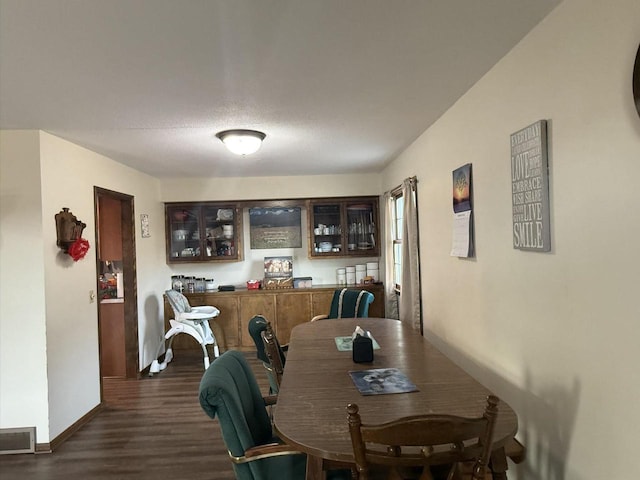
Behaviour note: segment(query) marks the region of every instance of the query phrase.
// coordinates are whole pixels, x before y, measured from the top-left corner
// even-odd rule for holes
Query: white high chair
[[[219,357],[219,349],[218,344],[208,322],[218,316],[220,312],[216,307],[210,306],[201,306],[191,307],[186,297],[182,294],[174,290],[167,290],[165,293],[174,313],[175,318],[170,320],[171,327],[164,336],[164,339],[169,340],[169,344],[165,354],[164,360],[161,364],[158,359],[164,342],[160,344],[157,354],[150,367],[149,375],[151,376],[165,369],[167,365],[173,358],[172,343],[175,336],[180,333],[185,333],[196,339],[201,346],[204,354],[204,365],[205,371],[210,365],[207,346],[212,344],[215,358]]]

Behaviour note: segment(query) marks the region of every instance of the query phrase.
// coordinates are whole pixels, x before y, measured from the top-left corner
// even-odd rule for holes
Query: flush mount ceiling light
[[[238,155],[248,155],[257,151],[260,147],[262,142],[266,136],[264,133],[255,130],[237,129],[232,129],[219,132],[216,135],[225,145],[229,151]]]

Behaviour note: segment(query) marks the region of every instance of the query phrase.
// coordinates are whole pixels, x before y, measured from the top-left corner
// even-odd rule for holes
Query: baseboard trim
[[[35,448],[35,454],[45,454],[52,453],[51,447],[51,443],[36,443]]]
[[[49,445],[49,449],[48,454],[56,450],[59,446],[82,427],[95,417],[102,411],[104,407],[103,403],[100,403],[77,421],[66,429],[59,435],[50,442],[50,444],[37,444],[36,451],[38,451],[40,446]],[[41,453],[46,453],[46,451],[42,451]]]

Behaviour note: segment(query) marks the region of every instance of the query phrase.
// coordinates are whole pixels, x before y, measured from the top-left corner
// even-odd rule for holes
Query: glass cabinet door
[[[343,252],[342,233],[342,218],[341,205],[339,204],[311,204],[313,233],[312,238],[313,240],[312,255],[323,256],[331,256],[335,254]]]
[[[169,247],[167,252],[171,261],[192,261],[201,255],[200,226],[200,210],[198,207],[185,205],[168,207],[166,220],[168,224],[167,243]]]
[[[308,205],[309,219],[309,236],[310,240],[309,253],[309,258],[336,257],[379,256],[378,235],[378,197],[353,197],[351,198],[311,200]]]
[[[362,253],[377,250],[376,239],[376,223],[373,203],[362,203],[360,204],[347,204],[346,209],[346,220],[348,232],[347,237],[347,250],[351,253]]]
[[[236,225],[236,209],[232,206],[211,206],[203,206],[204,232],[204,256],[210,259],[210,257],[225,257],[220,259],[229,259],[238,258],[238,251]]]
[[[242,258],[241,237],[241,217],[237,205],[221,204],[210,202],[201,203],[166,204],[167,242],[167,263],[185,263],[223,261],[234,261]]]

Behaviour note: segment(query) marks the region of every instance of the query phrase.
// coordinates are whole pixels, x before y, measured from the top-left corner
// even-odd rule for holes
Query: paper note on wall
[[[469,257],[470,253],[470,229],[471,211],[467,210],[459,213],[454,213],[453,218],[453,238],[452,243],[451,256],[462,257]]]

